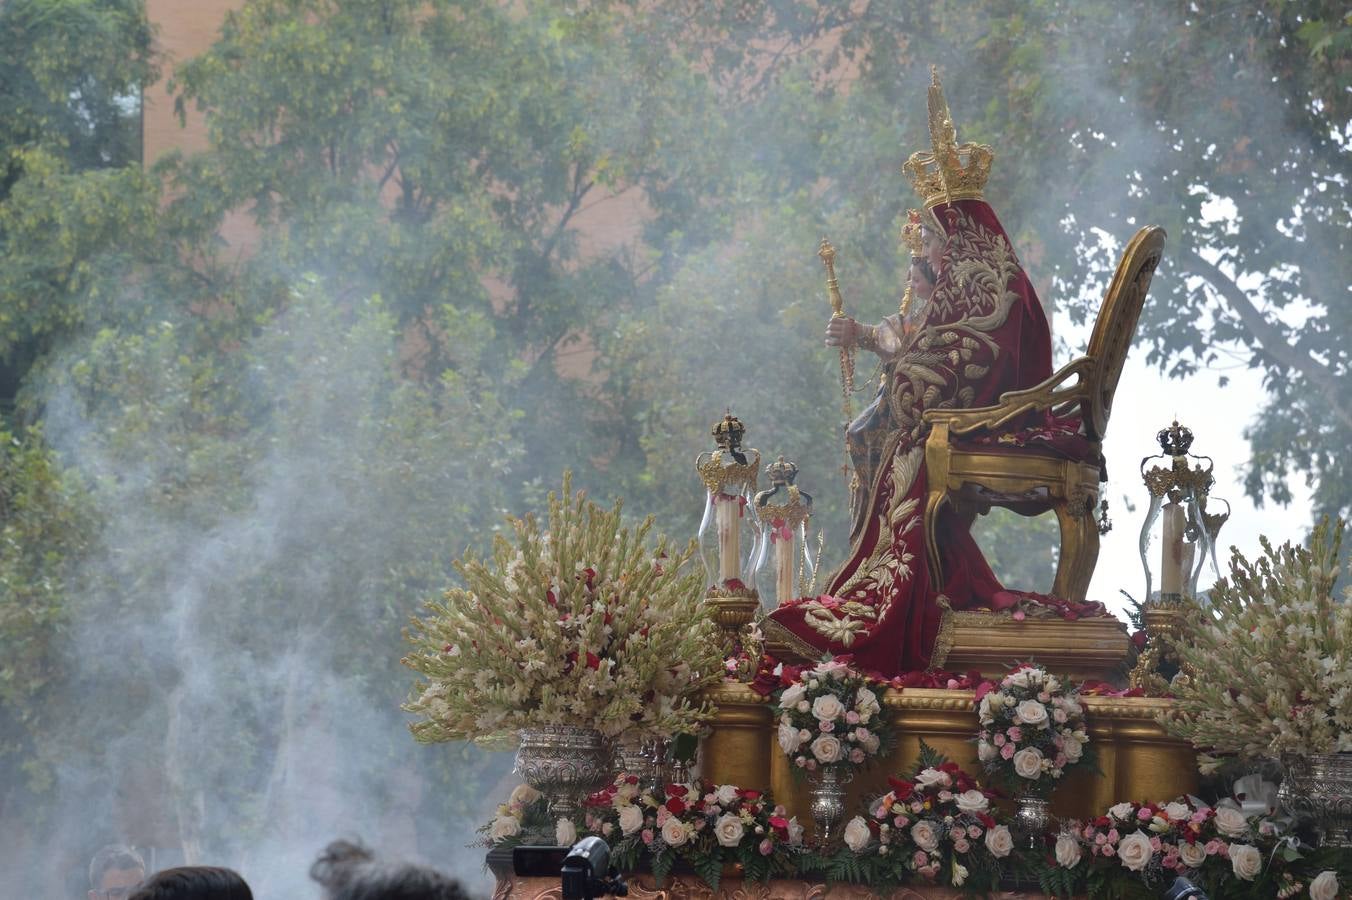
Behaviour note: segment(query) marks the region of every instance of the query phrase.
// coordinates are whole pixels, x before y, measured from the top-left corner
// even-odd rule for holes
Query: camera
[[[1174,881],[1165,891],[1162,896],[1166,900],[1209,900],[1208,895],[1202,890],[1185,877],[1179,876]]]
[[[520,846],[513,849],[513,868],[516,875],[524,877],[557,875],[561,877],[562,900],[589,900],[609,896],[623,897],[628,895],[628,888],[621,875],[610,864],[610,849],[604,840],[598,837],[589,837],[578,841],[572,847]]]

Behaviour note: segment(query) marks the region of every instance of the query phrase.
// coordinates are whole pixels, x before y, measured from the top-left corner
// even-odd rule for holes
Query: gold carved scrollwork
[[[739,463],[729,454],[725,457],[723,450],[707,451],[700,453],[696,459],[696,468],[703,483],[711,493],[740,493],[743,488],[754,490],[757,483],[760,461],[759,451],[753,449],[746,452],[747,463]]]

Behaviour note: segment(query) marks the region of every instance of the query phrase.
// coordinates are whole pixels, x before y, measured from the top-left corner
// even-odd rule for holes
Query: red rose
[[[904,801],[908,799],[914,791],[914,783],[907,781],[889,777],[888,782],[894,793],[898,801]]]
[[[680,816],[686,811],[687,807],[685,802],[678,797],[672,796],[666,802],[665,807],[673,816]]]
[[[597,655],[587,651],[586,658],[586,666],[591,669],[599,671],[600,659]]]

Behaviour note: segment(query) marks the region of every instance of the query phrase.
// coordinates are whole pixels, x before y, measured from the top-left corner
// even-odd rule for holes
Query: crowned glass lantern
[[[812,511],[812,497],[794,484],[799,468],[782,455],[764,470],[772,485],[755,496],[756,514],[762,528],[755,567],[759,572],[769,562],[773,569],[776,590],[773,604],[768,597],[762,597],[762,606],[768,611],[776,605],[782,605],[806,593],[808,584],[815,580],[815,572],[807,540],[807,527]]]
[[[714,618],[736,640],[741,628],[753,619],[759,603],[755,585],[755,565],[761,527],[753,504],[761,454],[755,449],[743,450],[741,445],[746,426],[729,412],[711,429],[717,449],[699,454],[695,464],[706,489],[704,510],[698,533],[698,544],[710,586],[707,595]]]
[[[1148,641],[1131,676],[1132,685],[1142,687],[1151,675],[1177,671],[1177,661],[1171,646],[1179,634],[1184,598],[1197,598],[1199,578],[1209,561],[1214,574],[1219,576],[1214,547],[1220,529],[1230,514],[1228,502],[1224,514],[1209,514],[1207,509],[1214,480],[1212,459],[1189,453],[1194,439],[1191,431],[1176,421],[1155,436],[1163,452],[1141,460],[1141,475],[1151,498],[1139,539],[1139,549],[1146,580],[1146,594],[1141,608]],[[1153,547],[1159,522],[1159,548]],[[1154,459],[1168,465],[1145,466]]]

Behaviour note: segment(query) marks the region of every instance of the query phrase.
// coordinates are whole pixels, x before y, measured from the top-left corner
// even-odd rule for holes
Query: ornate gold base
[[[1017,622],[1010,614],[979,610],[948,612],[936,643],[931,663],[934,668],[963,672],[974,669],[989,678],[1004,677],[1012,661],[1034,661],[1059,675],[1076,680],[1114,681],[1123,677],[1131,643],[1125,625],[1114,617],[1087,618],[1069,621],[1058,618],[1030,618]]]
[[[1082,772],[1067,777],[1051,797],[1053,815],[1083,818],[1100,813],[1122,800],[1168,800],[1197,789],[1196,755],[1191,746],[1168,735],[1155,719],[1173,703],[1163,698],[1089,698],[1085,699],[1089,735],[1103,775]],[[805,825],[811,822],[809,783],[795,776],[776,742],[773,709],[746,685],[725,682],[707,695],[720,707],[710,733],[701,746],[701,772],[708,781],[769,790]],[[972,692],[914,688],[884,693],[883,705],[900,736],[895,752],[853,780],[847,794],[847,809],[861,809],[865,798],[885,792],[887,776],[909,771],[918,757],[921,740],[974,774],[982,772],[972,740],[978,729]]]

